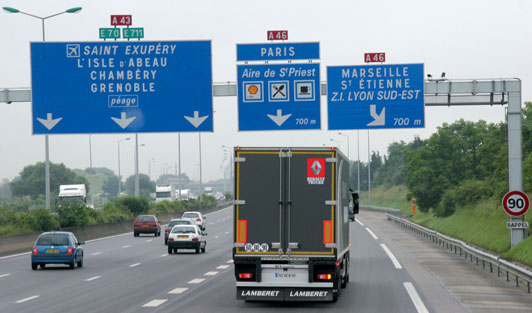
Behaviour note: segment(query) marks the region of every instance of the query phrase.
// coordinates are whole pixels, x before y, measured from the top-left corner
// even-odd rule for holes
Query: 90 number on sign
[[[507,193],[503,199],[503,207],[507,214],[514,216],[520,216],[526,213],[529,207],[529,200],[526,194],[522,192],[518,191],[512,191]]]

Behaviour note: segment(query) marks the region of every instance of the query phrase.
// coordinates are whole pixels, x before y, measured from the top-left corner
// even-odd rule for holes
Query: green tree
[[[155,192],[155,188],[156,186],[154,182],[150,180],[150,179],[147,175],[143,174],[139,174],[139,195],[143,197],[149,198],[151,193]],[[125,185],[126,193],[131,196],[135,195],[135,175],[130,175],[126,180]]]
[[[181,173],[181,176],[177,175],[169,174],[164,174],[158,177],[156,184],[161,185],[168,185],[170,180],[174,181],[178,181],[180,176],[181,178],[181,182],[184,186],[189,184],[191,180],[190,179],[187,175],[186,173]]]
[[[40,195],[45,195],[45,166],[44,162],[40,162],[34,165],[25,166],[20,175],[20,179],[15,180],[10,183],[10,187],[13,195],[18,197],[29,196],[33,199],[35,199]],[[54,194],[58,194],[60,185],[69,184],[85,184],[88,192],[89,190],[89,185],[87,179],[78,175],[73,171],[69,169],[62,163],[60,164],[50,163],[50,191]]]
[[[102,188],[102,190],[104,194],[105,195],[111,199],[116,198],[118,195],[118,185],[119,181],[117,176],[113,175],[114,176],[108,176],[104,182]],[[120,183],[123,185],[121,182]]]

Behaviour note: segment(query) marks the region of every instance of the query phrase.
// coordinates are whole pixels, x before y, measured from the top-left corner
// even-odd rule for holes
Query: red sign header
[[[132,15],[111,15],[111,25],[114,26],[131,26],[132,24]]]
[[[383,52],[379,53],[365,53],[364,56],[364,62],[368,63],[379,62],[385,62],[385,53]]]
[[[278,31],[268,31],[267,34],[267,40],[288,40],[288,31],[286,30],[280,30]]]

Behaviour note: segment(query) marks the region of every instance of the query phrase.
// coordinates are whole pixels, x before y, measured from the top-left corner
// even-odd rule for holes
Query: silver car
[[[205,230],[206,228],[206,216],[203,216],[200,212],[194,211],[188,211],[183,213],[182,218],[184,220],[190,220],[193,224],[198,226],[201,230]]]
[[[177,253],[177,249],[195,249],[196,253],[205,252],[206,248],[206,239],[207,233],[199,229],[199,227],[195,225],[175,225],[170,232],[168,240],[168,254]]]

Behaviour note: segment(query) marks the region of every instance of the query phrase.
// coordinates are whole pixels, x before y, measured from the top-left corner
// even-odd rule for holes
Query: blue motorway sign
[[[239,127],[239,131],[321,129],[320,114],[320,75],[318,63],[306,63],[302,64],[277,64],[237,65],[237,75]]]
[[[211,41],[174,41],[152,42],[140,42],[31,42],[33,134],[104,133],[145,132],[176,132],[213,131],[212,106],[212,78]]]
[[[237,44],[237,62],[246,61],[257,61],[280,60],[299,60],[320,59],[319,54],[319,42],[310,42],[308,43],[272,43],[250,44]]]
[[[332,130],[353,129],[418,128],[424,128],[424,64],[399,64],[396,65],[331,66],[327,67],[328,111],[328,129]]]

